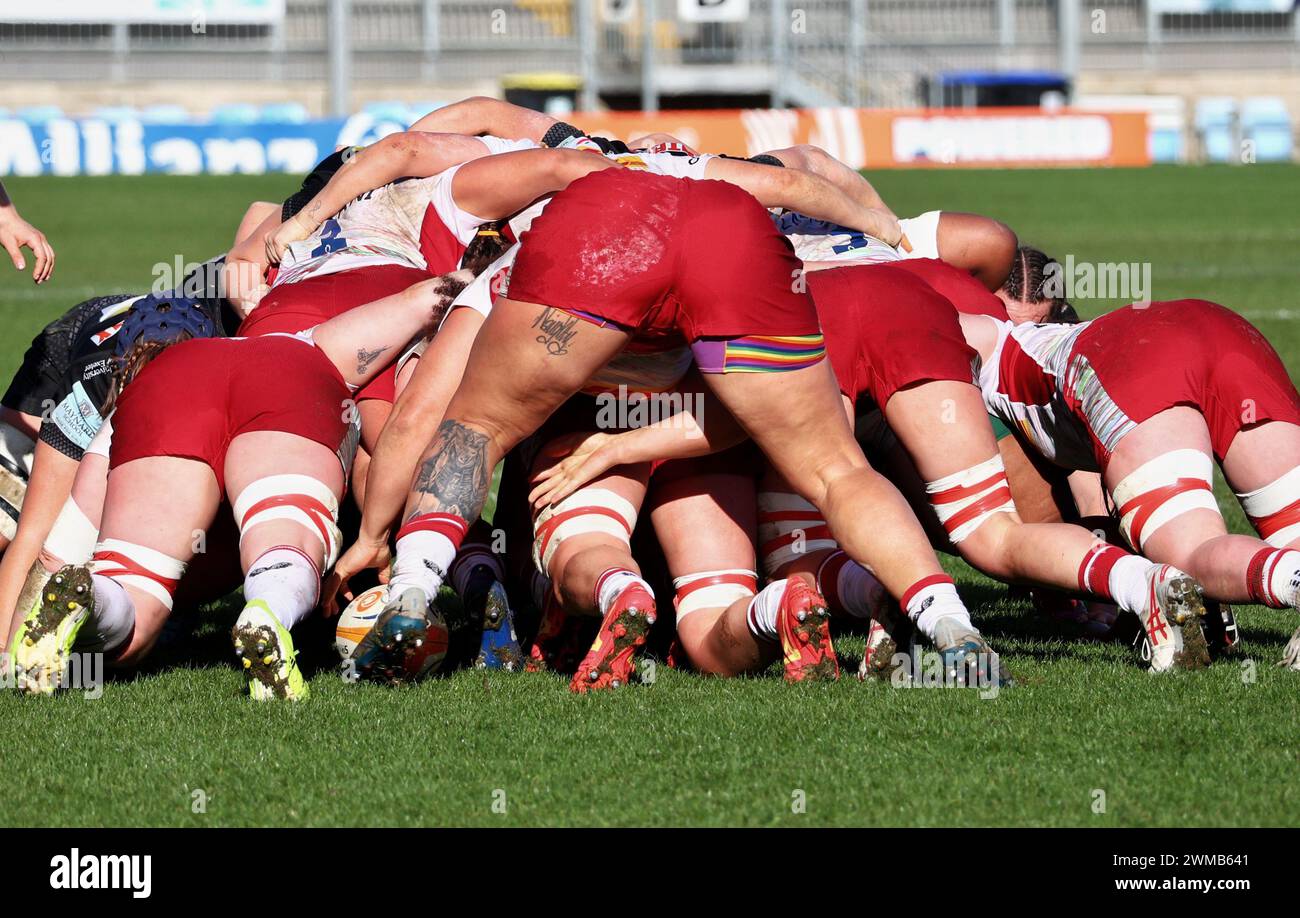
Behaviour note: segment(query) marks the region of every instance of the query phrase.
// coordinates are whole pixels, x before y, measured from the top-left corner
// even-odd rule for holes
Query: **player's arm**
[[[475,337],[485,317],[473,308],[453,308],[417,364],[411,380],[399,394],[372,455],[358,539],[339,559],[323,592],[325,613],[331,615],[337,613],[337,597],[341,593],[351,601],[348,581],[363,570],[386,565],[388,534],[403,510],[417,466],[429,442],[430,431],[437,429],[448,405],[460,382]]]
[[[712,396],[696,375],[692,374],[678,384],[678,391],[689,392],[698,408],[679,412],[646,426],[613,434],[582,432],[559,439],[557,448],[572,447],[568,456],[536,475],[529,501],[537,508],[553,505],[605,472],[619,465],[700,457],[724,450],[744,441],[748,435],[725,407]]]
[[[542,113],[490,97],[474,96],[440,108],[425,115],[412,124],[410,130],[471,136],[485,134],[510,139],[526,139],[541,143],[549,130],[558,123],[556,119]]]
[[[455,174],[452,183],[452,193],[458,207],[487,220],[497,220],[509,217],[536,200],[564,189],[572,182],[593,172],[622,167],[594,151],[534,149],[486,157],[467,164]]]
[[[269,263],[278,264],[288,244],[307,238],[327,219],[335,215],[355,198],[402,178],[432,176],[461,163],[487,155],[488,147],[475,137],[454,134],[408,131],[390,135],[344,158],[340,167],[302,209],[288,218],[266,241],[266,255]]]
[[[0,244],[8,253],[15,267],[20,271],[25,270],[25,260],[20,250],[25,247],[31,250],[36,260],[32,276],[35,283],[42,283],[52,275],[55,255],[44,234],[21,217],[8,195],[2,183],[0,183]]]
[[[265,239],[281,224],[281,205],[258,201],[249,206],[237,230],[234,244],[227,254],[223,267],[223,291],[227,299],[241,316],[245,316],[254,309],[267,290],[265,278],[268,268]]]
[[[800,169],[824,178],[845,194],[866,208],[883,211],[895,216],[871,183],[861,174],[818,147],[811,145],[797,145],[789,148],[770,151],[765,155],[774,156],[787,167]]]
[[[73,487],[79,464],[78,460],[52,445],[43,438],[36,443],[32,471],[26,491],[15,537],[0,559],[0,644],[7,646],[16,606],[31,566],[37,561],[44,543]]]
[[[746,161],[715,157],[708,161],[705,172],[706,178],[726,181],[744,188],[766,207],[780,207],[866,233],[891,245],[897,245],[903,235],[896,219],[890,211],[870,208],[844,194],[826,179],[801,169],[781,168]]]

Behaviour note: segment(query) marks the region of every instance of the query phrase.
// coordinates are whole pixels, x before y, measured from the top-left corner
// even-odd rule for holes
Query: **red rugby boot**
[[[594,689],[616,688],[627,683],[634,669],[633,657],[636,650],[644,645],[651,627],[656,619],[656,606],[652,594],[638,583],[632,583],[622,590],[614,600],[590,649],[579,665],[570,685],[572,691],[582,694]]]
[[[838,679],[839,669],[829,630],[829,615],[824,598],[801,577],[789,577],[777,616],[777,625],[784,656],[785,680],[792,683],[806,681],[832,681]]]

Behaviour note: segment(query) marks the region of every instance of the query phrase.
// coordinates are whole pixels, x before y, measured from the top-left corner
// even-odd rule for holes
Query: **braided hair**
[[[1081,321],[1076,310],[1063,295],[1055,296],[1048,283],[1060,269],[1059,263],[1041,250],[1022,245],[1017,250],[1010,272],[1001,289],[1008,298],[1030,305],[1048,304],[1048,311],[1044,323],[1061,324],[1074,324]]]

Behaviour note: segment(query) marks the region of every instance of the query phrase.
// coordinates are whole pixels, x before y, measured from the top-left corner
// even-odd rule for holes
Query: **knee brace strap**
[[[1243,508],[1261,538],[1275,547],[1284,547],[1300,538],[1300,467],[1296,467],[1274,481],[1254,491],[1236,494]]]
[[[120,540],[108,539],[96,544],[90,566],[91,573],[113,579],[125,587],[131,587],[154,596],[170,611],[173,605],[173,597],[178,584],[186,569],[185,563],[156,550]]]
[[[725,608],[737,600],[753,596],[757,591],[757,577],[755,571],[740,569],[726,569],[696,573],[674,578],[676,618],[679,622],[690,613],[707,608]]]
[[[953,543],[959,543],[972,534],[996,513],[1015,513],[1015,507],[1007,481],[1004,465],[1000,456],[995,456],[970,468],[926,484],[926,492],[931,504]]]
[[[310,476],[291,474],[264,477],[248,485],[234,502],[233,509],[242,540],[249,530],[260,524],[279,519],[291,520],[303,526],[321,541],[325,559],[324,570],[332,567],[338,555],[341,537],[337,524],[339,510],[337,498],[329,488]]]
[[[1168,522],[1192,510],[1203,509],[1219,512],[1212,490],[1212,459],[1196,449],[1181,449],[1166,453],[1140,466],[1116,485],[1112,493],[1113,500],[1118,507],[1121,531],[1132,546],[1140,552],[1146,540]]]
[[[566,539],[585,534],[604,534],[628,545],[637,520],[637,510],[628,500],[607,489],[584,487],[552,507],[545,508],[535,519],[533,557],[539,571],[548,572],[550,562],[558,548]]]
[[[766,572],[771,575],[800,556],[824,549],[833,549],[838,547],[821,512],[812,503],[793,493],[763,491],[758,494],[760,552]]]

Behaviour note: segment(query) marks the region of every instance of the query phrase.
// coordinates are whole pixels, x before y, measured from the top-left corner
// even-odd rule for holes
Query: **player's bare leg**
[[[422,640],[431,600],[435,597],[470,523],[480,515],[488,492],[492,471],[508,450],[533,431],[564,401],[625,345],[629,335],[613,327],[599,326],[550,307],[499,298],[474,343],[463,378],[421,460],[407,503],[390,590],[392,599],[355,653],[362,674],[377,672],[377,663],[394,677],[400,677],[406,639]]]
[[[225,464],[226,485],[240,533],[240,563],[244,573],[244,607],[232,631],[232,643],[243,668],[251,697],[258,700],[281,698],[294,700],[307,698],[308,690],[298,667],[290,630],[318,607],[322,574],[334,562],[339,548],[338,503],[344,488],[343,470],[337,454],[324,445],[297,435],[273,431],[242,433],[230,443]]]
[[[652,518],[677,590],[678,639],[695,665],[703,671],[726,676],[764,669],[778,654],[785,660],[785,678],[792,682],[838,677],[838,667],[828,630],[825,604],[810,576],[793,575],[779,578],[758,592],[753,538],[756,530],[754,475],[743,470],[736,473],[716,472],[685,476],[658,489]]]
[[[1300,545],[1300,427],[1285,422],[1268,422],[1239,431],[1232,442],[1223,460],[1224,474],[1259,534],[1273,550],[1291,553],[1265,554],[1262,545],[1252,560],[1256,564],[1247,571],[1250,578],[1254,566],[1260,569],[1259,587],[1265,586],[1263,575],[1271,560],[1274,571],[1292,562]],[[1300,629],[1296,630],[1286,647],[1281,664],[1300,671]],[[1288,600],[1294,607],[1297,598],[1293,596]]]
[[[706,373],[705,380],[799,495],[817,507],[849,557],[870,568],[918,626],[943,651],[964,659],[985,653],[991,665],[996,663],[935,555],[919,522],[895,487],[871,468],[852,435],[828,360],[809,367],[778,373]]]
[[[171,457],[152,457],[125,463],[111,473],[98,544],[91,563],[61,567],[46,587],[41,602],[27,615],[14,638],[14,660],[23,692],[47,694],[57,688],[70,653],[78,643],[105,653],[118,663],[135,663],[153,646],[171,609],[171,597],[200,536],[209,527],[221,498],[214,473],[201,462]]]
[[[1139,616],[1151,640],[1152,669],[1204,666],[1209,662],[1200,622],[1205,608],[1193,578],[1101,542],[1086,529],[1069,523],[1024,525],[1016,513],[998,448],[988,424],[980,391],[968,383],[944,380],[924,383],[895,393],[884,410],[886,417],[924,479],[928,497],[962,558],[996,579],[1076,590],[1083,588]]]
[[[548,613],[601,618],[601,629],[578,665],[570,687],[579,693],[599,688],[615,688],[628,683],[634,665],[633,654],[643,645],[658,613],[653,592],[631,554],[630,540],[645,493],[650,471],[649,462],[614,468],[564,500],[541,510],[535,521],[534,556],[536,566],[548,575],[560,610],[548,609]],[[544,453],[534,468],[540,471],[563,457]]]

